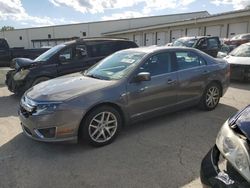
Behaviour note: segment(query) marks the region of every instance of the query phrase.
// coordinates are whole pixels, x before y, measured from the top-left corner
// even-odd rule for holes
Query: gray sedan
[[[148,47],[144,48],[130,49],[117,52],[98,63],[83,74],[79,74],[78,76],[58,78],[38,84],[26,92],[23,96],[20,103],[19,115],[24,133],[29,137],[41,141],[53,142],[58,141],[77,141],[80,137],[86,142],[95,146],[102,146],[111,143],[116,137],[123,126],[129,123],[164,113],[173,111],[190,106],[197,105],[206,110],[212,110],[218,105],[220,98],[224,94],[228,87],[230,74],[229,65],[223,60],[215,59],[208,55],[196,49],[176,47]]]

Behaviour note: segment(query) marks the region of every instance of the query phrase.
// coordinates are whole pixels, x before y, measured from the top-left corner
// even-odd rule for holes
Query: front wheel
[[[121,123],[122,123],[121,117],[118,111],[112,107],[108,106],[102,106],[95,109],[89,113],[83,122],[82,127],[83,125],[81,132],[84,140],[88,142],[90,144],[97,147],[102,146],[109,144],[115,139],[119,132],[121,127]]]
[[[212,110],[218,105],[221,95],[221,91],[222,93],[220,86],[216,83],[212,83],[210,84],[209,84],[205,90],[205,91],[201,99],[200,103],[200,107],[205,110]]]

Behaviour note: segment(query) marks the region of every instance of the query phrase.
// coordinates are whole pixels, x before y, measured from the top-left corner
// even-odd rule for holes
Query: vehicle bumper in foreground
[[[221,154],[217,147],[218,146],[214,146],[208,153],[204,158],[201,165],[200,176],[201,181],[203,185],[203,188],[245,188],[250,187],[250,184],[246,181],[244,179],[240,174],[236,172],[230,164],[226,161],[227,165],[227,170],[222,170],[219,166]]]
[[[66,114],[58,113],[38,116],[34,116],[30,115],[29,117],[25,117],[21,111],[20,109],[18,112],[23,132],[28,137],[38,141],[49,142],[71,142],[76,143],[78,139],[78,134],[79,122],[75,120],[77,119],[71,114]]]

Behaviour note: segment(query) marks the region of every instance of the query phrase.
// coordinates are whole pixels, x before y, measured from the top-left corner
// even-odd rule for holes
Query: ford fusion
[[[201,180],[205,188],[206,187],[215,187],[222,188],[226,187],[237,188],[250,188],[250,154],[249,150],[250,132],[250,105],[226,121],[219,132],[216,140],[216,144],[209,152],[205,157],[202,162],[201,169]]]
[[[61,141],[77,141],[80,137],[86,142],[95,146],[100,146],[108,144],[112,142],[120,132],[122,126],[138,120],[194,105],[198,105],[205,110],[212,110],[218,105],[220,98],[224,94],[228,87],[230,73],[229,66],[226,61],[215,59],[208,55],[198,50],[192,48],[172,47],[149,47],[145,48],[130,49],[117,52],[109,56],[89,69],[83,74],[72,77],[63,77],[50,80],[39,84],[33,87],[26,92],[21,99],[19,113],[22,126],[25,134],[29,137],[37,140],[50,142]]]

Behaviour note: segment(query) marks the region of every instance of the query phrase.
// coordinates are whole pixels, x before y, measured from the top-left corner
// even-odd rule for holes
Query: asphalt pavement
[[[216,109],[212,111],[206,112],[200,110],[195,107],[158,117],[142,122],[134,124],[123,130],[114,143],[104,147],[98,148],[94,148],[84,144],[44,143],[35,141],[28,138],[23,135],[17,113],[18,104],[20,99],[9,92],[5,86],[0,85],[0,188],[11,188],[15,187],[24,188],[34,188],[47,187],[60,188],[64,187],[103,188],[163,188],[190,187],[195,188],[201,187],[199,176],[200,164],[203,157],[214,144],[219,129],[226,119],[250,103],[250,83],[232,83],[225,96],[221,99],[220,103]]]

